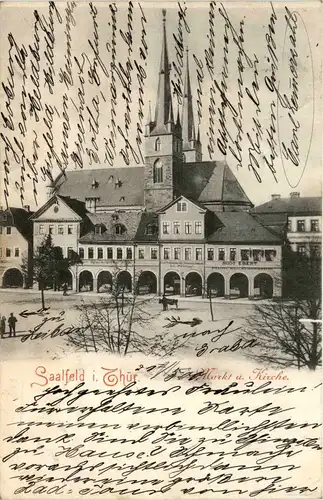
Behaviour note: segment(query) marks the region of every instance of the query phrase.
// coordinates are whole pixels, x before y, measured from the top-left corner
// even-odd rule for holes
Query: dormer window
[[[160,159],[157,159],[155,163],[154,162],[153,173],[153,182],[156,183],[162,183],[163,181],[163,165]]]
[[[92,189],[96,189],[98,187],[99,183],[94,179],[93,178],[92,183],[91,185]]]
[[[115,188],[120,188],[122,185],[122,181],[118,179],[115,183]]]
[[[125,233],[126,231],[126,229],[124,225],[120,224],[116,224],[115,227],[115,234],[117,235],[121,235]]]
[[[160,151],[161,147],[161,143],[160,138],[157,138],[155,142],[155,151]]]
[[[103,230],[102,224],[96,224],[95,227],[95,234],[100,235],[102,234]]]
[[[148,235],[157,235],[158,233],[158,225],[156,223],[152,222],[147,225],[145,229],[145,234]]]

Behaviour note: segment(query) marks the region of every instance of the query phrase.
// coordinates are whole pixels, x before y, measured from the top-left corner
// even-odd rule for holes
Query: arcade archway
[[[198,273],[194,272],[189,272],[191,273],[188,273],[185,279],[185,295],[188,296],[201,296],[202,294],[202,279],[200,275]]]
[[[2,286],[6,288],[14,288],[23,287],[23,275],[21,271],[19,269],[15,268],[11,268],[6,270],[3,275],[2,282]]]
[[[219,297],[224,296],[225,292],[225,283],[223,275],[219,273],[213,273],[208,276],[207,281],[207,285],[208,295],[211,291],[212,296],[217,296]]]
[[[138,279],[138,293],[141,294],[150,294],[157,293],[157,279],[154,273],[150,271],[143,271],[140,275]]]
[[[265,273],[261,273],[255,277],[254,280],[254,284],[255,294],[263,298],[272,298],[273,294],[273,280],[271,276],[269,274]]]
[[[112,288],[113,281],[111,273],[108,271],[102,271],[98,274],[97,281],[97,291],[99,292],[110,291]]]
[[[118,274],[117,279],[117,290],[123,291],[126,292],[131,292],[132,290],[132,278],[131,274],[127,271],[122,271]]]
[[[172,271],[167,273],[166,274],[164,278],[164,293],[169,295],[171,294],[176,295],[180,295],[180,277],[178,273]]]
[[[79,291],[82,292],[93,291],[93,276],[91,272],[86,270],[85,270],[80,273],[79,278]]]
[[[248,297],[248,280],[247,276],[241,273],[236,273],[230,277],[230,294],[232,295],[236,295],[240,297]]]

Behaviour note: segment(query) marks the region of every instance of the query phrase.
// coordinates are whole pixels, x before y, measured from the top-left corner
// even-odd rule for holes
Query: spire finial
[[[166,9],[162,9],[163,21],[164,26],[166,22]]]

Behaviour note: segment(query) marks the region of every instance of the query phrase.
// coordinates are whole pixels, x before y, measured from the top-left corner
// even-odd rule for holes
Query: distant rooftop
[[[277,194],[273,194],[271,200],[263,204],[257,206],[252,209],[251,212],[256,214],[273,213],[284,213],[290,215],[296,214],[302,215],[309,214],[318,215],[322,213],[322,197],[319,196],[315,197],[301,197],[299,192],[294,192],[287,198],[282,198]]]

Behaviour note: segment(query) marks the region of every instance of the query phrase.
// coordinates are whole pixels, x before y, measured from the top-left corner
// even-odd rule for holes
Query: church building
[[[184,84],[184,98],[181,112],[175,118],[172,101],[170,69],[166,31],[166,15],[163,11],[162,42],[158,87],[154,115],[148,117],[144,137],[145,154],[143,166],[117,167],[67,171],[59,176],[49,187],[48,201],[32,216],[35,249],[46,234],[51,233],[55,244],[61,246],[65,256],[71,249],[80,255],[83,263],[71,269],[70,288],[76,291],[107,291],[116,283],[127,292],[135,290],[144,293],[206,296],[210,292],[218,296],[230,297],[279,296],[281,292],[281,238],[249,213],[253,205],[225,160],[217,161],[203,161],[200,133],[195,126],[189,67],[189,56],[187,51]]]

